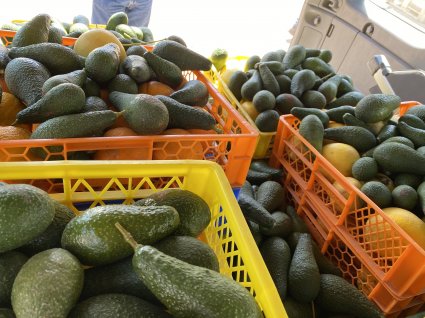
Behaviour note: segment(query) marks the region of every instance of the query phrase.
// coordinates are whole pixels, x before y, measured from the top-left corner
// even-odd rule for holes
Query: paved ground
[[[296,21],[303,4],[303,0],[265,0],[261,1],[247,0],[216,0],[212,1],[188,0],[183,1],[169,0],[153,0],[153,5],[150,26],[156,40],[173,34],[182,37],[191,49],[208,56],[216,47],[224,48],[228,51],[230,56],[256,54],[261,55],[271,50],[286,49],[292,36],[288,31]],[[63,21],[71,21],[74,15],[83,14],[90,18],[91,12],[91,0],[75,0],[66,2],[54,0],[16,0],[8,2],[7,11],[5,6],[0,17],[0,22],[5,22],[15,19],[30,19],[38,13],[47,13]]]

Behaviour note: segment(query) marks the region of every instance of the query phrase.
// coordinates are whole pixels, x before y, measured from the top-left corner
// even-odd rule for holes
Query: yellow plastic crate
[[[208,204],[212,213],[212,221],[200,237],[215,251],[218,258],[221,272],[239,282],[253,294],[266,318],[283,318],[287,317],[284,307],[259,251],[250,232],[228,181],[221,167],[216,163],[207,161],[184,160],[180,161],[64,161],[42,162],[8,162],[0,164],[0,180],[10,183],[30,183],[47,191],[52,198],[70,207],[76,213],[90,207],[120,202],[130,204],[155,192],[170,188],[179,188],[189,190],[201,196]]]

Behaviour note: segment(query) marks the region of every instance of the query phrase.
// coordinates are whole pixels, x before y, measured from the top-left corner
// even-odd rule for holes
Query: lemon
[[[352,166],[360,157],[358,151],[353,147],[347,144],[341,143],[333,143],[324,145],[322,150],[322,154],[332,165],[346,177],[352,177]]]
[[[256,109],[253,104],[253,102],[249,101],[243,101],[245,102],[241,103],[241,106],[253,121],[255,121],[255,120],[259,114],[259,113]]]
[[[380,256],[396,257],[400,256],[399,242],[398,235],[394,233],[389,224],[384,222],[382,215],[375,214],[367,220],[364,232],[366,241],[370,243],[372,248],[377,250]],[[393,207],[389,207],[381,210],[398,225],[421,247],[425,250],[425,224],[421,219],[411,212],[401,208]]]

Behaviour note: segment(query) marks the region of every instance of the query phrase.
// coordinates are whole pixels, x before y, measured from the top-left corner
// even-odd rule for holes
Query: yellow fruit
[[[351,169],[352,171],[352,166],[356,160],[357,160],[361,157],[355,148],[349,145],[342,143],[333,143],[324,145],[322,150],[322,154],[333,166],[345,176],[352,176]]]
[[[109,43],[114,43],[118,45],[120,49],[120,57],[121,63],[126,57],[126,53],[124,47],[115,35],[108,31],[103,29],[91,29],[83,33],[76,41],[74,45],[74,51],[82,56],[87,57],[90,52],[95,49]]]
[[[387,223],[383,223],[383,217],[377,214],[376,217],[371,217],[367,220],[364,232],[366,241],[370,243],[372,248],[377,250],[380,256],[398,257],[400,255],[398,235],[394,234],[389,224]],[[407,210],[395,207],[390,207],[381,210],[398,225],[421,247],[425,249],[425,224],[421,219],[411,212]]]
[[[258,112],[255,108],[252,102],[250,101],[244,101],[241,105],[241,106],[254,122],[259,113]]]
[[[347,192],[345,188],[336,181],[333,184],[333,185],[337,191],[343,195],[346,199],[349,197],[349,193]],[[357,188],[360,189],[362,186],[363,184],[364,183],[352,177],[346,177],[347,181],[349,182]]]
[[[227,68],[224,72],[222,72],[220,76],[223,82],[227,85],[228,85],[230,77],[239,69],[234,68],[232,69]],[[218,90],[221,92],[223,92],[222,82],[220,81],[218,81]]]

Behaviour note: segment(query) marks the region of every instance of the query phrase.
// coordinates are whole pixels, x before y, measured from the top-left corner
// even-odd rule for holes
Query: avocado
[[[133,38],[137,38],[137,34],[136,33],[127,23],[121,23],[116,26],[114,30],[122,35],[123,35],[124,38],[132,39]]]
[[[216,255],[209,245],[198,239],[192,236],[169,236],[153,244],[152,246],[164,253],[186,262],[190,264],[210,269],[219,272],[219,263]]]
[[[394,188],[391,194],[392,198],[393,206],[412,211],[414,209],[418,202],[418,194],[416,190],[412,187],[408,185],[399,185]]]
[[[95,135],[103,135],[103,131],[107,128],[113,125],[116,120],[118,114],[110,110],[103,111],[97,111],[75,114],[59,116],[45,121],[39,125],[37,127],[31,134],[31,139],[52,139],[65,138],[88,137]],[[41,148],[30,148],[39,158],[45,158],[48,154]],[[50,146],[48,148],[50,152],[61,152],[64,147],[58,146]],[[78,122],[78,126],[74,124]]]
[[[127,50],[127,56],[124,60],[120,65],[120,72],[128,75],[129,76],[139,84],[149,81],[153,77],[153,72],[151,68],[146,60],[142,55],[147,51],[145,50],[141,56],[137,55],[129,55]],[[129,50],[137,46],[133,46],[128,49]],[[136,47],[141,47],[140,45]]]
[[[395,137],[399,135],[398,129],[396,125],[388,124],[386,124],[379,132],[377,136],[377,139],[378,143],[381,143],[386,140],[392,137]]]
[[[262,90],[263,86],[263,85],[260,74],[258,70],[254,70],[253,74],[241,87],[241,95],[243,99],[248,101],[252,101],[255,94],[261,90]]]
[[[100,86],[93,80],[87,77],[82,87],[85,93],[85,96],[88,97],[93,96],[100,97]]]
[[[280,93],[280,88],[279,84],[276,79],[275,76],[266,64],[262,63],[260,63],[258,69],[264,89],[270,92],[275,96],[279,95]]]
[[[121,111],[123,111],[123,115],[130,127],[132,129],[139,134],[144,135],[154,135],[159,134],[166,129],[169,122],[169,112],[167,108],[159,98],[146,94],[131,94],[114,91],[109,94],[109,99],[114,106]]]
[[[4,71],[7,65],[10,61],[11,60],[8,54],[9,50],[9,49],[4,46],[0,40],[0,71]]]
[[[174,317],[183,317],[202,318],[207,316],[211,318],[233,317],[260,318],[264,316],[254,298],[246,288],[230,278],[212,270],[192,265],[165,254],[150,246],[136,245],[133,260],[133,266],[136,272],[146,285],[167,308]],[[162,281],[157,281],[160,276]],[[214,286],[213,291],[210,286]]]
[[[170,87],[175,88],[181,84],[183,80],[182,70],[178,66],[172,62],[153,53],[148,51],[143,56],[146,61],[158,78],[160,82],[170,86]]]
[[[62,38],[63,34],[61,33],[64,31],[54,26],[50,26],[49,28],[48,37],[48,41],[49,43],[53,43],[62,44]]]
[[[102,266],[98,266],[86,269],[84,275],[84,285],[81,293],[80,300],[84,300],[90,297],[103,294],[116,293],[131,295],[136,296],[155,304],[160,304],[159,300],[154,296],[137,275],[133,269],[132,264],[132,256],[126,258],[116,262]]]
[[[61,248],[54,248],[39,253],[33,256],[23,265],[16,278],[13,285],[11,299],[13,309],[17,317],[32,318],[36,316],[41,317],[66,317],[79,298],[83,286],[84,274],[83,269],[79,261],[76,257],[66,250]]]
[[[378,181],[368,181],[361,187],[361,191],[373,201],[376,205],[382,209],[388,207],[390,207],[392,203],[392,197],[391,192],[386,185]]]
[[[70,34],[74,33],[78,33],[83,34],[83,33],[88,31],[89,29],[87,25],[83,23],[74,23],[70,25],[69,32]]]
[[[410,147],[403,144],[398,143],[394,142],[385,142],[377,146],[373,153],[373,157],[377,162],[380,168],[393,173],[409,173],[421,175],[425,175],[425,156]]]
[[[360,181],[368,181],[374,178],[378,172],[378,165],[374,158],[368,157],[362,157],[355,161],[352,167],[352,174],[354,178]]]
[[[304,108],[304,106],[300,100],[294,95],[286,93],[285,93],[278,95],[276,98],[276,105],[275,109],[281,114],[290,114],[292,109],[295,107],[302,108]]]
[[[60,84],[67,83],[71,83],[76,85],[80,87],[83,87],[85,82],[87,78],[87,76],[84,70],[77,70],[69,73],[57,75],[51,77],[45,81],[42,87],[42,95],[44,95],[54,87]]]
[[[82,69],[85,63],[85,59],[70,48],[57,43],[40,43],[22,47],[14,47],[10,49],[9,54],[10,58],[30,58],[42,64],[49,70],[51,74],[63,74]]]
[[[321,153],[322,151],[324,134],[326,130],[324,128],[320,118],[315,115],[311,114],[303,118],[299,126],[299,134],[307,140],[317,151]]]
[[[195,193],[194,192],[182,189],[167,189],[155,193],[141,200],[137,201],[134,205],[139,206],[170,206],[176,209],[179,215],[180,223],[174,233],[176,235],[187,235],[196,237],[207,227],[211,220],[211,212],[209,207],[205,200]]]
[[[326,100],[326,103],[328,103],[335,99],[338,91],[338,86],[339,86],[342,79],[343,78],[339,75],[334,75],[323,83],[318,87],[318,91],[323,94]]]
[[[210,113],[179,102],[170,97],[161,95],[157,95],[156,98],[162,102],[165,106],[168,111],[169,115],[169,121],[167,127],[168,128],[196,129],[213,130],[220,133],[220,129],[216,127],[217,123],[215,118]]]
[[[289,318],[312,318],[317,317],[316,314],[317,313],[313,314],[313,309],[311,303],[307,303],[299,302],[295,300],[291,297],[287,297],[284,304],[286,313]],[[329,318],[331,317],[326,317]]]
[[[357,104],[364,96],[361,92],[356,91],[352,91],[352,92],[347,93],[337,98],[331,102],[327,104],[326,108],[328,109],[332,109],[341,106],[356,106]]]
[[[274,109],[276,102],[275,96],[270,91],[266,90],[261,90],[255,94],[252,101],[254,106],[258,113],[260,113],[267,110],[271,110]]]
[[[121,11],[120,11],[111,15],[108,20],[105,27],[106,30],[115,30],[116,27],[120,24],[128,24],[128,17],[126,13]]]
[[[314,115],[318,117],[322,123],[323,127],[327,127],[329,123],[329,118],[328,113],[316,108],[295,107],[293,107],[290,112],[290,113],[296,117],[301,120],[308,115]]]
[[[425,121],[425,105],[421,105],[423,104],[412,107],[407,110],[405,114],[410,115],[414,115],[418,117],[423,121]]]
[[[290,91],[291,79],[287,76],[283,74],[278,74],[280,75],[276,75],[276,79],[278,83],[280,90],[279,94],[278,96],[282,95],[280,94],[290,93]]]
[[[227,85],[229,89],[238,101],[242,100],[241,89],[244,83],[248,81],[248,78],[245,72],[238,70],[236,70],[230,77],[228,82]]]
[[[150,42],[154,41],[154,37],[152,31],[149,27],[143,26],[139,26],[140,29],[143,33],[143,38],[142,40],[146,42]]]
[[[306,55],[306,51],[303,45],[294,45],[290,47],[289,47],[282,61],[284,66],[284,70],[292,69],[301,64],[305,59]]]
[[[143,318],[171,318],[173,317],[162,308],[150,303],[142,299],[131,295],[115,293],[108,293],[91,297],[79,303],[73,308],[68,317],[69,318],[132,318],[136,317]]]
[[[259,171],[255,169],[249,169],[247,175],[246,180],[248,181],[253,185],[259,186],[260,184],[264,182],[272,179],[272,174],[268,172]]]
[[[326,114],[327,114],[330,120],[340,123],[344,123],[343,116],[348,113],[354,116],[354,111],[355,107],[346,105],[348,106],[340,106],[330,109],[326,110]]]
[[[362,153],[372,148],[377,145],[377,141],[375,136],[370,131],[365,128],[357,126],[341,126],[343,127],[327,128],[324,131],[324,138],[347,144],[353,146],[358,152]]]
[[[386,119],[393,114],[394,110],[399,107],[401,101],[399,97],[395,95],[379,94],[370,94],[361,99],[356,106],[355,111],[355,116],[366,123],[375,123]]]
[[[399,122],[397,126],[398,130],[402,136],[403,136],[411,140],[414,144],[416,148],[420,147],[425,146],[425,130],[423,129],[416,128],[412,126],[411,126],[405,122]]]
[[[12,286],[15,279],[22,266],[27,262],[28,258],[25,254],[17,251],[8,251],[0,254],[0,307],[10,306]],[[2,317],[1,312],[0,313],[0,317]]]
[[[293,206],[289,205],[288,205],[286,209],[286,213],[291,217],[293,226],[293,231],[296,232],[305,233],[309,233],[309,231],[306,225],[302,219],[297,213]]]
[[[355,90],[352,83],[345,78],[344,79],[344,75],[341,75],[342,77],[340,84],[338,85],[338,89],[336,97],[340,97],[348,93],[355,91]]]
[[[252,186],[248,180],[245,180],[241,188],[240,189],[239,194],[246,195],[252,198],[254,198],[254,192]]]
[[[267,66],[272,73],[276,76],[282,74],[283,76],[284,69],[283,65],[281,61],[282,60],[271,60],[269,61],[262,61],[258,63],[255,65],[255,69],[259,69],[261,65],[266,66]],[[279,54],[277,52],[273,52],[273,53],[277,53],[276,58],[279,58]]]
[[[258,55],[253,55],[249,57],[245,63],[244,69],[244,73],[245,72],[251,69],[254,69],[255,65],[262,60],[261,59]]]
[[[85,98],[85,104],[81,112],[101,111],[105,110],[109,110],[109,108],[105,101],[101,98],[96,96],[89,96]]]
[[[32,256],[42,251],[53,248],[61,247],[61,239],[62,233],[67,223],[75,216],[71,209],[64,205],[54,200],[53,201],[55,210],[55,214],[52,222],[43,233],[33,239],[18,249],[20,251],[24,253],[29,256]]]
[[[302,63],[302,64],[303,69],[309,69],[313,71],[314,73],[320,77],[323,77],[333,73],[335,73],[335,71],[331,65],[325,62],[321,59],[318,57],[309,57],[311,58],[306,58]]]
[[[186,105],[195,106],[205,106],[209,99],[209,92],[207,86],[202,82],[198,80],[194,79],[195,80],[190,80],[186,82],[183,86],[176,91],[171,94],[170,97],[179,102]]]
[[[275,181],[264,181],[259,187],[256,194],[256,198],[257,202],[261,204],[265,209],[271,213],[278,209],[285,201],[285,193],[283,188],[281,184]]]
[[[283,58],[279,52],[277,51],[268,51],[270,52],[266,52],[262,57],[260,61],[261,62],[277,61],[281,63]]]
[[[417,188],[417,193],[419,200],[420,206],[423,213],[425,214],[425,182],[424,180]]]
[[[39,123],[58,116],[80,113],[83,109],[85,105],[85,95],[82,88],[72,83],[64,83],[56,86],[51,89],[40,99],[35,103],[28,107],[20,111],[16,115],[16,119],[15,124],[30,123]]]
[[[261,254],[282,301],[284,301],[286,297],[287,293],[288,281],[288,274],[291,261],[291,251],[286,241],[282,238],[274,236],[276,237],[270,237],[262,241],[259,248]]]
[[[292,79],[290,88],[291,90],[291,94],[297,97],[298,98],[300,98],[304,92],[309,90],[313,88],[315,81],[316,77],[313,71],[306,69],[300,71],[296,73]]]
[[[54,218],[55,210],[53,202],[50,198],[47,193],[31,185],[23,184],[12,184],[0,187],[0,231],[2,234],[2,238],[0,241],[0,253],[14,249],[25,244],[42,233],[50,224]]]
[[[341,270],[330,261],[326,256],[322,254],[321,250],[317,244],[312,239],[312,248],[315,259],[318,267],[321,274],[334,274],[332,275],[342,276]],[[293,231],[286,239],[290,247],[292,252],[294,252],[302,233]]]
[[[268,211],[259,203],[251,197],[240,193],[238,199],[238,203],[244,215],[247,219],[257,223],[259,225],[266,228],[272,228],[276,221]]]
[[[88,77],[89,77],[99,83],[104,83],[110,80],[115,77],[118,71],[120,60],[120,50],[117,44],[113,43],[109,43],[102,46],[96,48],[90,52],[86,58],[84,67]]]
[[[212,63],[209,59],[196,52],[177,42],[170,40],[164,40],[155,44],[152,52],[160,57],[173,63],[179,67],[182,71],[189,70],[198,70],[207,71],[211,69]]]
[[[383,318],[384,316],[382,312],[359,290],[354,286],[341,277],[330,274],[320,274],[320,289],[315,302],[323,309],[335,313],[352,315],[356,317],[369,318]]]
[[[408,185],[414,188],[415,189],[417,189],[421,182],[422,178],[419,176],[415,174],[403,173],[399,173],[393,178],[394,184],[395,186],[404,185]]]
[[[291,260],[288,276],[288,292],[294,299],[300,302],[310,302],[314,300],[319,293],[320,285],[320,274],[319,269],[314,257],[312,246],[312,242],[310,234],[306,233],[302,233],[300,236]]]
[[[15,58],[8,63],[5,70],[4,77],[7,86],[10,92],[22,101],[26,106],[30,106],[42,97],[42,87],[44,83],[50,76],[50,74],[46,67],[37,61],[27,58]]]
[[[323,109],[326,105],[326,100],[325,96],[321,93],[317,91],[313,90],[307,90],[301,95],[300,100],[303,104],[306,107],[310,108]]]
[[[63,232],[61,242],[63,247],[70,251],[79,258],[82,263],[86,265],[102,265],[111,263],[119,260],[131,255],[132,251],[123,239],[114,225],[118,221],[134,232],[137,239],[146,244],[152,243],[165,237],[173,233],[179,224],[179,216],[176,210],[170,206],[146,206],[106,205],[88,209],[82,214],[72,219],[66,226]]]
[[[331,61],[332,57],[332,51],[331,51],[327,49],[321,49],[320,52],[321,53],[317,56],[325,62],[328,63]]]
[[[410,126],[416,128],[424,130],[425,128],[425,123],[422,119],[415,115],[411,114],[405,114],[398,119],[398,122],[404,122]]]
[[[279,117],[280,117],[278,112],[274,110],[267,110],[260,113],[255,120],[255,124],[260,131],[263,132],[276,132],[277,130],[278,125],[279,121]]]
[[[126,51],[127,57],[133,55],[137,55],[141,57],[143,57],[143,54],[147,51],[145,47],[140,45],[132,45],[134,46],[130,46]]]
[[[13,38],[11,46],[14,47],[24,47],[33,44],[43,43],[48,41],[48,37],[51,20],[50,16],[47,14],[38,14],[30,20],[17,30]]]
[[[108,91],[111,92],[115,91],[130,94],[137,94],[138,92],[138,85],[135,80],[134,80],[129,76],[126,74],[117,74],[115,77],[108,82]]]
[[[285,238],[292,232],[292,219],[285,213],[280,211],[276,211],[270,214],[275,219],[275,223],[274,224],[271,228],[267,228],[261,227],[260,228],[261,233],[267,236],[276,236],[280,237]]]

